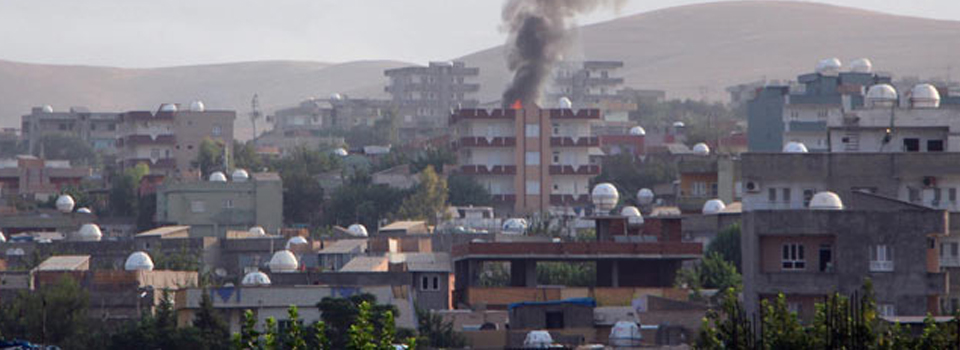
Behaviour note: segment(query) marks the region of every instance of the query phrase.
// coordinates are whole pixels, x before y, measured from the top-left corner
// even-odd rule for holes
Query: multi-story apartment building
[[[21,117],[21,138],[27,143],[29,154],[41,156],[41,140],[48,135],[66,135],[78,137],[89,144],[96,151],[108,156],[116,154],[117,125],[119,121],[119,113],[111,113],[91,112],[85,107],[72,107],[67,111],[55,111],[50,105],[46,106],[32,108],[31,113]]]
[[[836,58],[820,61],[815,72],[798,76],[798,84],[766,86],[756,92],[755,97],[748,102],[748,147],[751,152],[777,152],[788,142],[802,142],[812,151],[824,151],[828,149],[826,133],[826,119],[843,116],[845,112],[863,105],[866,89],[872,85],[890,82],[890,77],[873,73],[870,61],[866,59],[860,59],[851,63],[850,71],[841,72],[842,63]]]
[[[600,173],[600,166],[590,162],[591,149],[599,148],[599,138],[591,135],[591,124],[601,118],[600,111],[596,109],[541,109],[533,104],[520,109],[462,109],[455,111],[450,120],[453,137],[453,145],[458,155],[458,168],[461,173],[472,176],[491,192],[498,204],[497,209],[526,214],[541,212],[569,213],[568,209],[589,207],[589,180]]]
[[[474,81],[479,74],[479,68],[466,66],[464,62],[430,62],[427,67],[417,66],[390,69],[383,72],[391,80],[384,90],[392,96],[392,102],[401,117],[401,126],[406,129],[432,130],[446,127],[446,118],[452,109],[465,108],[475,108],[479,102],[475,96],[481,86]]]
[[[61,160],[46,160],[37,158],[33,156],[19,156],[14,159],[0,159],[0,196],[17,195],[23,197],[30,197],[42,200],[46,200],[50,196],[59,194],[61,190],[68,186],[79,188],[80,182],[91,175],[91,169],[87,167],[72,167],[69,161]]]
[[[275,173],[256,173],[247,175],[245,171],[238,170],[229,182],[222,174],[216,173],[212,176],[214,181],[188,181],[182,182],[168,181],[159,187],[157,191],[156,221],[160,223],[191,226],[190,232],[191,236],[203,236],[224,237],[227,230],[236,230],[245,231],[254,226],[260,226],[269,232],[278,232],[282,225],[283,196],[281,178]]]
[[[174,104],[163,104],[155,114],[148,111],[133,111],[120,114],[119,137],[117,141],[118,153],[118,162],[124,169],[143,162],[150,167],[152,175],[168,176],[184,174],[195,174],[199,169],[196,163],[202,141],[207,138],[223,142],[227,154],[232,154],[234,135],[233,124],[237,114],[233,111],[219,110],[206,110],[202,103],[194,102],[189,109],[182,109]]]
[[[937,246],[939,239],[949,233],[947,213],[942,210],[927,208],[883,196],[854,191],[842,197],[828,192],[817,193],[809,209],[755,210],[743,212],[743,231],[741,236],[744,300],[748,313],[756,313],[761,300],[775,298],[778,293],[783,293],[791,310],[797,312],[801,319],[809,321],[815,316],[815,303],[822,303],[832,293],[850,294],[860,289],[868,278],[872,281],[880,317],[941,315],[941,303],[949,291],[947,274],[941,271]]]
[[[738,158],[730,156],[709,154],[705,155],[688,154],[677,157],[677,167],[679,175],[679,182],[676,195],[676,206],[684,213],[699,213],[707,201],[713,199],[719,199],[727,205],[740,200],[742,193],[740,185],[740,162]]]
[[[885,153],[873,152],[869,153],[746,153],[741,156],[744,222],[749,212],[783,212],[785,216],[792,212],[803,211],[810,207],[816,194],[823,191],[832,191],[845,200],[863,192],[910,203],[917,210],[924,208],[947,211],[956,219],[960,219],[960,202],[957,198],[957,193],[960,188],[960,158],[948,152],[895,152]],[[949,279],[952,285],[950,297],[942,299],[944,309],[950,310],[960,306],[960,283],[956,282],[960,275],[960,255],[954,247],[960,246],[960,228],[949,224],[947,236],[938,237],[937,247],[941,258],[939,266],[954,277]],[[880,236],[900,229],[895,225],[875,225],[876,220],[861,220],[855,222],[865,226],[856,230]],[[750,232],[745,222],[744,238],[753,232],[762,234],[762,230],[756,229]],[[915,240],[926,242],[924,238],[917,236]],[[838,236],[846,231],[836,229]]]
[[[563,97],[567,97],[576,105],[590,106],[592,108],[598,108],[600,103],[604,100],[620,99],[624,98],[617,93],[624,83],[624,78],[616,76],[618,70],[625,64],[621,61],[583,61],[577,62],[571,61],[558,64],[554,74],[553,86],[547,95],[553,100]]]

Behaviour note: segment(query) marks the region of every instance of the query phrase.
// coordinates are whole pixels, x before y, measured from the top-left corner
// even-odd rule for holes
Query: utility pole
[[[251,103],[251,108],[250,117],[252,124],[253,131],[252,140],[258,136],[257,131],[256,122],[262,115],[259,102],[258,94],[254,93]]]

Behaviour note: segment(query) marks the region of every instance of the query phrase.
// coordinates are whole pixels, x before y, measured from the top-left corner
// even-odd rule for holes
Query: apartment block
[[[398,109],[402,127],[410,129],[438,129],[446,126],[446,118],[452,109],[465,108],[475,108],[479,103],[475,95],[479,92],[480,85],[474,81],[479,75],[479,68],[466,66],[465,62],[451,62],[430,62],[428,66],[415,66],[390,69],[383,72],[389,79],[389,84],[383,90],[391,95],[394,107]]]
[[[114,155],[116,151],[116,141],[118,133],[119,113],[101,112],[92,112],[84,107],[72,107],[66,111],[55,111],[50,105],[32,108],[31,113],[21,117],[21,138],[27,142],[29,153],[38,156],[42,155],[40,144],[43,138],[49,135],[65,135],[77,137],[86,142],[96,151],[106,155]]]
[[[201,143],[207,138],[222,142],[226,148],[226,154],[232,154],[234,135],[234,122],[237,114],[233,111],[204,109],[202,104],[195,103],[188,109],[182,109],[176,104],[163,104],[157,112],[141,111],[131,111],[120,114],[117,145],[118,149],[118,162],[123,169],[142,163],[147,164],[151,170],[151,175],[169,176],[188,174],[196,179],[200,167],[196,163]]]
[[[585,104],[593,107],[606,99],[622,99],[616,92],[624,85],[624,78],[618,77],[617,73],[625,64],[621,61],[570,61],[558,64],[554,74],[554,85],[547,95],[554,100],[564,97],[568,98],[576,105]]]
[[[31,156],[19,156],[14,159],[0,159],[0,196],[16,195],[44,200],[49,196],[59,194],[61,190],[68,186],[79,188],[80,182],[91,175],[92,171],[89,167],[72,167],[69,161],[61,160],[46,160]]]
[[[591,135],[591,124],[601,119],[600,111],[596,109],[542,109],[534,105],[529,105],[519,109],[462,109],[455,111],[450,120],[453,137],[453,146],[458,154],[458,170],[463,174],[470,175],[491,192],[499,209],[520,214],[547,212],[566,214],[572,209],[576,210],[590,207],[589,192],[589,180],[600,173],[600,166],[590,162],[590,150],[599,151],[599,138]]]
[[[252,226],[261,226],[268,232],[278,232],[282,225],[283,196],[281,178],[275,173],[252,173],[247,181],[239,181],[235,178],[231,181],[191,181],[187,182],[167,181],[157,189],[157,206],[156,221],[159,223],[191,226],[190,235],[195,236],[225,237],[227,230],[247,231]]]
[[[936,315],[942,314],[941,304],[949,292],[947,273],[941,269],[938,253],[940,239],[949,233],[948,215],[944,210],[932,209],[886,197],[862,192],[853,192],[841,197],[834,197],[829,209],[815,204],[808,209],[756,210],[743,212],[743,229],[741,237],[745,305],[749,314],[757,311],[761,300],[775,298],[778,293],[784,293],[790,309],[798,313],[802,320],[811,321],[815,313],[815,304],[824,302],[834,292],[848,295],[860,289],[868,278],[872,282],[880,316],[886,317]]]

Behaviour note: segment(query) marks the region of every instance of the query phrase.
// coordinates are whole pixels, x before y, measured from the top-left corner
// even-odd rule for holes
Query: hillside
[[[906,17],[828,5],[799,2],[748,1],[701,4],[677,7],[639,14],[581,28],[579,46],[587,59],[625,61],[623,73],[628,86],[667,90],[668,97],[726,99],[725,87],[763,79],[794,79],[798,74],[810,72],[821,58],[837,57],[846,62],[862,57],[871,58],[876,70],[892,72],[898,76],[947,77],[952,64],[960,64],[960,22]],[[497,100],[510,76],[504,66],[503,51],[498,46],[462,57],[469,64],[481,67],[481,101]]]
[[[385,79],[382,70],[410,64],[396,61],[360,61],[341,64],[330,64],[313,62],[271,61],[147,69],[126,69],[103,67],[46,65],[27,64],[0,60],[0,94],[4,103],[0,104],[0,126],[18,126],[21,115],[29,112],[31,107],[48,104],[61,111],[73,106],[86,106],[92,110],[107,111],[154,108],[165,102],[187,103],[196,99],[203,100],[209,108],[233,109],[244,115],[250,111],[250,101],[254,93],[259,93],[262,107],[266,110],[291,105],[311,96],[326,96],[335,92],[340,92],[355,96],[382,96]],[[238,133],[246,133],[248,123],[245,118],[238,118]]]
[[[819,59],[838,56],[844,63],[863,56],[872,59],[876,70],[894,72],[897,76],[948,77],[953,63],[960,61],[960,22],[898,16],[836,6],[799,2],[747,1],[682,6],[639,14],[584,27],[579,30],[581,52],[570,55],[600,60],[621,60],[626,63],[622,73],[628,86],[667,90],[668,97],[726,99],[726,86],[765,79],[794,79],[796,75],[811,71]],[[152,108],[164,102],[187,102],[199,98],[212,108],[234,109],[246,116],[253,93],[259,93],[265,110],[292,105],[309,96],[326,96],[335,92],[368,97],[383,97],[383,70],[409,64],[395,61],[364,61],[339,64],[286,61],[255,62],[147,69],[25,64],[0,60],[0,126],[17,126],[20,116],[34,106],[49,104],[60,110],[75,106],[87,106],[94,110],[117,110]],[[481,102],[497,100],[509,79],[501,46],[463,56],[464,61],[481,68]],[[238,135],[247,138],[247,118],[239,118]]]

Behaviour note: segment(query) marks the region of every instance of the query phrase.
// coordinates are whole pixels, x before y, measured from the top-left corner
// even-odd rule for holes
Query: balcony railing
[[[551,137],[550,141],[551,147],[599,147],[600,144],[599,137],[579,137],[575,139],[573,137],[565,136],[560,137]]]
[[[123,137],[118,140],[118,147],[122,147],[126,145],[136,146],[137,145],[149,145],[153,144],[162,145],[171,145],[175,144],[175,136],[171,134],[165,134],[152,136],[143,134],[135,134],[133,135],[128,135]]]
[[[576,167],[569,165],[551,165],[549,168],[549,173],[552,175],[596,175],[600,174],[600,165],[584,165]]]
[[[591,203],[590,199],[588,195],[581,195],[559,194],[551,194],[550,197],[550,205],[563,206],[588,205]]]
[[[890,272],[894,270],[894,265],[893,261],[870,261],[870,271],[875,272]]]
[[[495,202],[512,203],[516,202],[516,195],[514,194],[495,194],[491,195],[493,201]]]
[[[516,137],[462,137],[454,142],[454,148],[465,147],[512,147],[516,145]]]
[[[463,174],[470,175],[512,175],[516,174],[516,165],[494,165],[490,166],[486,165],[463,165],[460,169]]]

